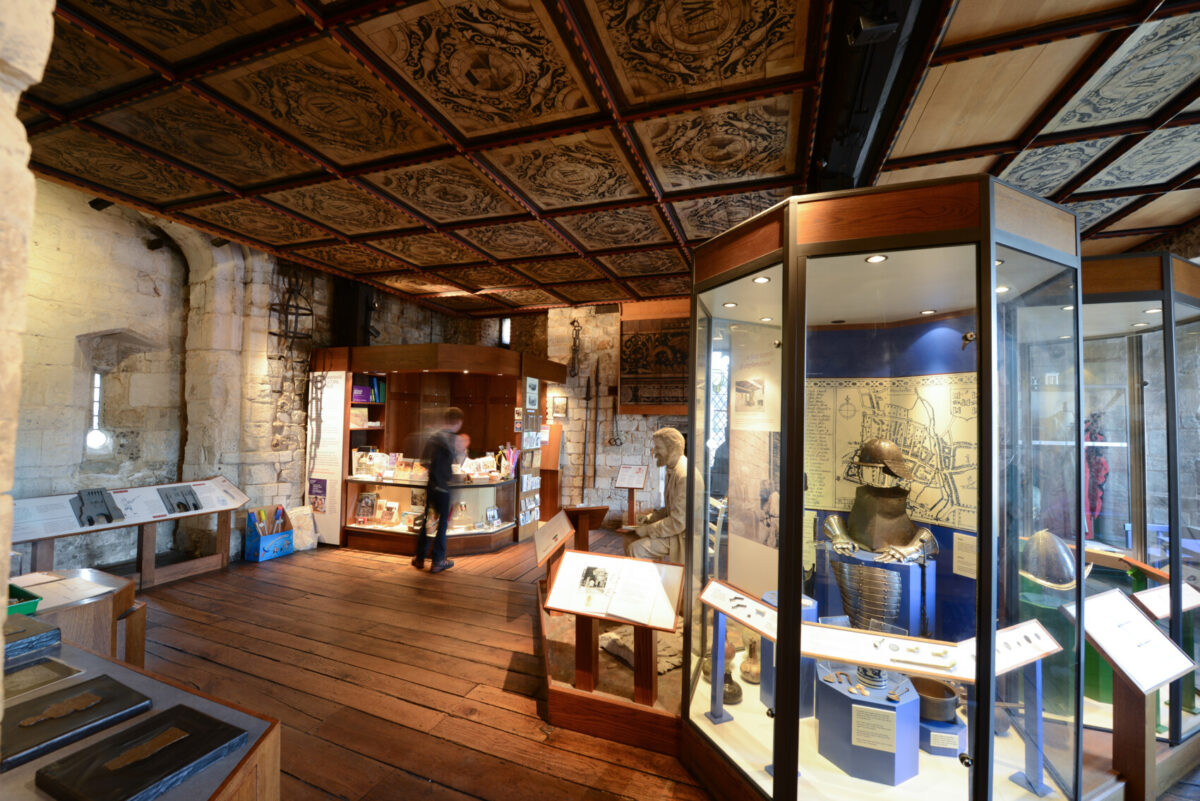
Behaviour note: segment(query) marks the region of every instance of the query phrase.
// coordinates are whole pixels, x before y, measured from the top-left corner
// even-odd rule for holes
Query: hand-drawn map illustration
[[[807,384],[805,464],[809,485],[806,507],[831,510],[849,510],[862,479],[861,467],[851,464],[862,442],[879,436],[899,444],[914,475],[909,500],[909,513],[912,520],[976,532],[978,465],[978,399],[975,373],[888,378],[846,378],[810,379]]]

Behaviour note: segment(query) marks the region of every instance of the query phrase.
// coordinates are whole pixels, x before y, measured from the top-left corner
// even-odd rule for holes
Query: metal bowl
[[[920,677],[910,677],[911,681],[920,698],[920,718],[928,720],[947,722],[953,722],[956,718],[957,692],[953,686],[947,682],[935,679]]]

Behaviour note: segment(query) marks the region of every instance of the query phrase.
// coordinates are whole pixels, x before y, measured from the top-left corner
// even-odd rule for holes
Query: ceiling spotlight
[[[769,283],[771,279],[766,276],[759,276],[755,278],[754,277],[753,282],[757,284],[764,284]]]
[[[994,266],[1000,266],[1005,263],[1003,259],[995,259],[994,262]]]
[[[996,294],[1004,294],[1010,291],[1010,287],[1006,285],[998,285],[995,290]]]
[[[730,308],[728,309],[736,308],[738,304],[735,302],[726,302],[722,304],[724,308]]]
[[[463,374],[469,374],[469,370],[465,369],[461,372],[463,372]]]
[[[102,211],[113,205],[113,202],[100,198],[94,198],[88,202],[88,205],[96,211]]]
[[[873,264],[882,263],[888,259],[887,255],[880,254],[876,254],[865,258],[865,262]]]
[[[1139,328],[1148,327],[1150,323],[1142,322],[1137,322],[1132,324],[1132,327]]]
[[[1065,305],[1060,308],[1064,311],[1073,311],[1075,307],[1073,306],[1075,305]]]
[[[1159,307],[1146,308],[1144,314],[1161,314],[1163,310]]]
[[[760,318],[760,321],[765,323],[770,322],[774,319],[773,318],[769,316],[764,316]]]
[[[1062,335],[1058,337],[1061,340],[1068,340],[1072,338],[1071,335]]]

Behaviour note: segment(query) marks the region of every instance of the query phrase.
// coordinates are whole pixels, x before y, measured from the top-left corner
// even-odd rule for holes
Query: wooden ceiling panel
[[[630,297],[619,285],[609,282],[597,282],[595,283],[569,284],[554,287],[555,291],[569,300],[576,303],[614,301],[624,300]]]
[[[512,184],[542,209],[552,209],[618,200],[644,197],[646,193],[611,130],[605,129],[539,141],[488,151],[484,154],[494,167],[508,178]]]
[[[461,311],[485,311],[489,310],[508,311],[509,309],[502,304],[495,301],[492,296],[482,296],[465,294],[461,295],[445,296],[432,299],[437,304]]]
[[[1136,197],[1119,197],[1106,199],[1070,203],[1064,204],[1075,213],[1078,219],[1079,232],[1084,233],[1105,218],[1117,212],[1134,201]]]
[[[1022,132],[1061,85],[1061,77],[1071,75],[1100,41],[1100,35],[1091,35],[934,67],[929,70],[898,137],[890,158],[897,158],[1014,139]],[[1057,80],[1046,80],[1046,76],[1056,76]]]
[[[563,301],[551,294],[541,289],[532,288],[513,290],[495,293],[492,297],[496,297],[514,306],[521,307],[537,307],[557,305],[563,305]]]
[[[28,127],[32,127],[50,119],[47,115],[23,100],[17,105],[17,116],[19,121]]]
[[[996,161],[994,155],[978,158],[966,159],[882,172],[876,180],[876,185],[885,185],[985,173],[991,170]]]
[[[320,169],[318,164],[245,125],[235,117],[182,89],[175,89],[151,98],[104,113],[94,119],[97,123],[161,153],[171,156],[240,187],[248,187],[290,176],[311,173]]]
[[[1119,136],[1100,139],[1087,140],[1025,151],[1018,155],[1001,174],[1002,179],[1034,194],[1049,197],[1118,141]]]
[[[1102,125],[1147,119],[1189,85],[1200,73],[1200,13],[1164,19],[1140,26],[1087,82],[1045,128],[1044,133],[1091,128]]]
[[[1124,217],[1111,226],[1105,231],[1126,230],[1178,225],[1200,216],[1200,188],[1167,193]]]
[[[689,241],[705,240],[720,234],[754,215],[779,203],[792,194],[787,188],[732,195],[728,195],[677,202],[673,206],[682,226],[685,235]]]
[[[459,232],[462,237],[497,259],[510,259],[531,258],[568,252],[570,248],[542,223],[534,221],[507,224],[467,229]]]
[[[218,193],[217,187],[188,173],[143,157],[139,154],[99,136],[70,128],[60,128],[32,139],[32,164],[45,166],[69,174],[89,183],[110,188],[138,199],[154,203],[171,203],[204,197]]]
[[[787,175],[794,172],[799,118],[801,103],[799,95],[787,95],[680,114],[637,122],[634,127],[643,144],[655,173],[664,191],[680,191],[726,183]]]
[[[461,287],[442,281],[435,277],[419,273],[406,273],[401,275],[383,276],[378,279],[380,282],[400,291],[414,295],[420,295],[456,291],[461,291]]]
[[[664,276],[632,279],[628,282],[632,289],[644,298],[686,295],[690,294],[692,289],[692,282],[689,276]]]
[[[627,0],[586,0],[586,5],[606,55],[612,66],[625,103],[635,105],[673,100],[718,90],[799,74],[805,66],[808,0],[682,0],[660,3],[632,3]]]
[[[404,266],[391,259],[356,245],[348,244],[340,244],[297,249],[296,254],[313,259],[334,268],[354,273],[365,273],[403,270]]]
[[[304,216],[326,225],[346,235],[351,235],[416,228],[421,226],[416,219],[370,193],[345,180],[318,184],[267,194],[264,198],[289,208]]]
[[[186,212],[189,216],[208,222],[230,231],[270,245],[285,245],[330,238],[328,233],[250,199],[246,199],[190,209]]]
[[[207,84],[233,102],[265,118],[316,151],[344,166],[418,151],[447,144],[414,110],[335,43],[324,37],[242,65],[206,80]]]
[[[943,47],[983,38],[996,36],[1088,14],[1093,14],[1127,7],[1131,5],[1130,0],[1024,0],[1006,3],[993,0],[959,0],[952,19],[942,42]]]
[[[398,256],[410,263],[420,267],[478,262],[483,260],[479,254],[444,235],[433,233],[375,240],[370,243],[380,249]]]
[[[433,0],[408,7],[355,26],[354,31],[369,47],[463,134],[474,138],[528,126],[569,120],[600,111],[541,0]]]
[[[55,18],[55,42],[41,82],[28,90],[30,95],[59,107],[67,107],[100,93],[152,78],[155,73],[75,27]]]
[[[1152,235],[1138,235],[1140,236],[1117,237],[1110,237],[1085,240],[1081,242],[1081,252],[1083,257],[1115,254],[1135,250],[1142,244],[1154,238]]]
[[[1084,192],[1154,185],[1166,182],[1200,161],[1200,125],[1159,130],[1148,136],[1085,184],[1080,191]]]
[[[605,250],[626,247],[670,243],[672,237],[661,217],[653,207],[637,207],[558,217],[554,221],[567,230],[578,243],[588,250]]]
[[[690,270],[689,265],[676,249],[651,251],[604,256],[599,259],[618,275],[623,277],[636,276],[659,275]]]
[[[492,266],[481,266],[477,267],[453,268],[440,272],[443,277],[476,290],[528,285],[528,280],[518,275],[514,275],[503,268]]]
[[[566,281],[583,281],[605,277],[603,271],[591,264],[581,259],[562,259],[550,261],[536,261],[507,265],[526,275],[536,282],[543,284],[551,284]]]
[[[147,0],[71,0],[71,5],[83,11],[113,31],[118,31],[135,43],[169,62],[176,63],[226,46],[243,38],[289,23],[300,21],[303,17],[289,0]]]
[[[458,157],[452,159],[399,168],[367,175],[365,179],[378,186],[384,191],[437,222],[463,221],[518,214],[523,211],[512,199],[464,158]]]

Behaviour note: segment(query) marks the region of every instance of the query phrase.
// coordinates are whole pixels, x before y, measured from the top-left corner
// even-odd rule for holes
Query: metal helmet
[[[874,438],[863,442],[856,457],[852,464],[869,467],[878,467],[896,477],[909,480],[913,480],[913,474],[907,465],[900,447],[892,441],[881,438]]]
[[[1072,589],[1076,582],[1075,558],[1069,546],[1060,538],[1047,529],[1041,529],[1021,544],[1020,561],[1020,575],[1042,586],[1053,589],[1064,590]]]

